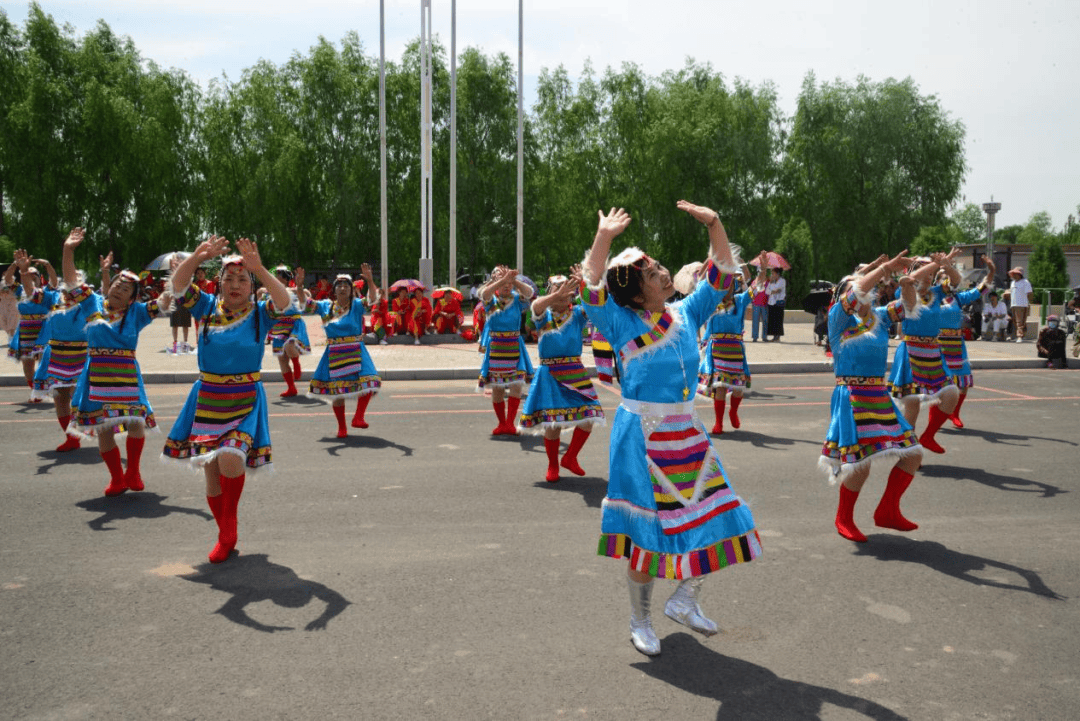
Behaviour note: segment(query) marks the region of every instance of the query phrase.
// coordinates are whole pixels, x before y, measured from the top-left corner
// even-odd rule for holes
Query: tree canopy
[[[190,249],[208,232],[258,240],[265,260],[323,269],[350,268],[380,259],[378,64],[352,32],[336,43],[324,39],[280,65],[261,60],[233,82],[221,77],[204,90],[179,70],[162,70],[103,22],[80,37],[32,3],[24,28],[15,27],[0,10],[0,232],[36,255],[55,255],[61,237],[75,224],[88,228],[81,263],[113,249],[121,263],[134,267],[167,250]],[[632,63],[598,72],[587,64],[575,83],[564,67],[543,69],[525,127],[525,272],[540,277],[579,261],[595,230],[597,208],[626,207],[634,219],[624,238],[674,267],[701,258],[707,247],[704,230],[674,207],[679,198],[713,206],[748,259],[763,249],[787,250],[797,266],[791,280],[840,277],[856,264],[922,239],[928,244],[973,237],[983,220],[971,203],[950,215],[964,171],[963,126],[909,79],[819,81],[807,74],[794,118],[784,117],[771,82],[755,86],[690,58],[682,68],[651,76]],[[477,274],[513,259],[516,224],[516,69],[508,56],[467,47],[459,58],[457,105],[457,267]],[[414,276],[420,251],[420,47],[415,41],[386,70],[390,276]],[[449,266],[449,70],[445,49],[436,44],[433,59],[433,247],[436,279],[446,279]]]

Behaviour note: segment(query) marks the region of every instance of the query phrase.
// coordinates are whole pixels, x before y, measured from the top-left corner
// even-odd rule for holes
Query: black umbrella
[[[831,301],[832,295],[832,290],[818,290],[810,293],[803,298],[802,305],[804,311],[812,315],[816,315],[821,308],[828,306]]]

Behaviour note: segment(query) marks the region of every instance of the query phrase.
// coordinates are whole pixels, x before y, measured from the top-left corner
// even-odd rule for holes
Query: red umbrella
[[[445,295],[448,294],[455,298],[459,301],[463,300],[463,294],[457,289],[449,286],[434,289],[431,294],[432,298],[437,299],[441,298]]]
[[[416,279],[405,278],[395,281],[389,288],[389,292],[394,293],[403,288],[411,293],[415,290],[426,290],[426,287]]]
[[[779,268],[785,270],[789,270],[791,266],[782,255],[773,251],[768,251],[766,254],[766,259],[765,264],[766,268]],[[760,265],[759,259],[757,257],[749,263],[756,266]]]

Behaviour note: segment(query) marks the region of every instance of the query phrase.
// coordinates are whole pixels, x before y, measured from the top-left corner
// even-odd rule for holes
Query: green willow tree
[[[806,219],[815,240],[815,256],[820,275],[839,278],[856,264],[906,247],[923,226],[940,225],[945,220],[947,207],[957,197],[964,170],[963,126],[944,111],[935,96],[921,96],[913,80],[872,82],[861,75],[853,86],[840,80],[819,85],[811,72],[804,81],[792,127],[786,144],[784,205],[793,214]]]

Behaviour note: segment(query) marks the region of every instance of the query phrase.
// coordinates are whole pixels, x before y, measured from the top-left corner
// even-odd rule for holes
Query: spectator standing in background
[[[1012,281],[1009,289],[1006,294],[1009,298],[1011,312],[1016,328],[1016,342],[1022,343],[1026,335],[1028,313],[1034,299],[1033,289],[1030,283],[1023,275],[1023,269],[1018,266],[1010,270],[1008,274]]]
[[[769,296],[768,292],[768,270],[764,267],[759,267],[757,275],[751,285],[752,311],[752,342],[756,342],[758,338],[759,322],[762,330],[761,337],[767,341]]]
[[[768,298],[768,321],[767,334],[772,336],[772,341],[779,342],[784,333],[784,315],[786,303],[786,282],[782,275],[782,271],[778,268],[771,268],[769,272],[769,281],[767,290]]]

